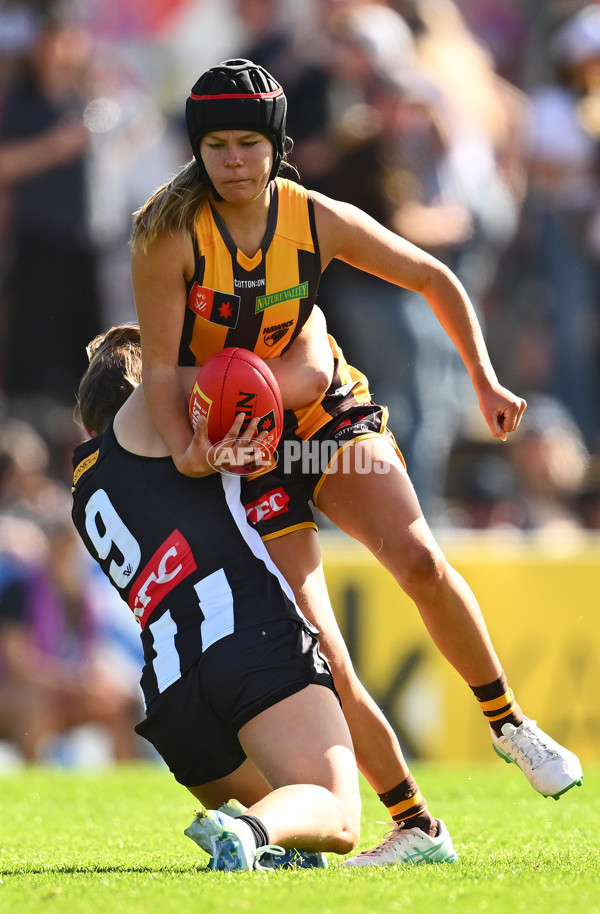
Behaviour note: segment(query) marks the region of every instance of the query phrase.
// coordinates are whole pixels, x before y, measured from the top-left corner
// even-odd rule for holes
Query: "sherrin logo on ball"
[[[264,360],[251,351],[238,347],[230,347],[210,357],[200,369],[189,397],[189,410],[190,422],[195,430],[200,415],[206,418],[208,436],[213,446],[208,456],[209,461],[215,470],[243,475],[267,470],[273,463],[273,458],[283,430],[283,409],[280,391],[273,373]],[[232,466],[232,442],[228,442],[226,436],[235,419],[241,413],[245,415],[241,435],[252,419],[258,417],[258,433],[267,432],[264,439],[260,444],[260,455],[249,463],[245,462],[256,450],[256,443],[248,442],[246,448],[236,445],[237,461]]]

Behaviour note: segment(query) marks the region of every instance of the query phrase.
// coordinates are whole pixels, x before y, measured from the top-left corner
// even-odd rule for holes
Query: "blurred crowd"
[[[463,364],[421,297],[335,262],[324,274],[319,302],[347,358],[368,374],[375,401],[389,405],[390,419],[427,517],[437,529],[564,533],[600,530],[600,4],[565,0],[244,0],[0,0],[0,739],[27,763],[68,753],[59,736],[88,726],[102,733],[110,758],[134,758],[141,752],[131,726],[141,716],[137,686],[139,658],[136,626],[82,552],[69,517],[71,450],[84,435],[74,418],[74,391],[86,364],[85,346],[95,334],[118,322],[136,320],[129,274],[130,214],[190,157],[183,116],[185,98],[201,70],[229,56],[249,57],[272,72],[285,88],[289,106],[288,132],[295,142],[291,158],[304,185],[358,205],[394,231],[446,262],[462,279],[478,312],[499,379],[530,403],[520,429],[506,445],[489,438]]]

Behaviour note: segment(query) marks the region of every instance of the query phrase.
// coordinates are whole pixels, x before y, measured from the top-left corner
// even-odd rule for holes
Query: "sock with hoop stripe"
[[[438,828],[436,820],[432,817],[427,808],[427,803],[410,773],[407,778],[394,788],[384,793],[378,794],[379,798],[386,807],[391,817],[394,822],[407,828],[417,827],[433,838],[437,833]]]
[[[478,701],[484,715],[497,736],[502,736],[502,725],[509,722],[517,727],[523,722],[523,712],[514,697],[512,689],[508,686],[506,677],[503,672],[498,679],[486,685],[474,687],[470,687]]]

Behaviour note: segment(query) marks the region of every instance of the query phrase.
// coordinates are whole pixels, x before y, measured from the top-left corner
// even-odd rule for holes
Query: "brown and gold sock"
[[[427,802],[423,797],[413,777],[409,774],[407,778],[394,788],[384,793],[378,794],[379,798],[386,807],[393,821],[407,828],[417,827],[427,834],[432,837],[437,835],[438,828],[437,821],[432,817],[427,808]]]
[[[506,675],[503,673],[498,679],[486,685],[474,687],[470,687],[478,701],[484,715],[497,736],[502,736],[502,727],[505,723],[509,722],[518,727],[523,722],[523,713],[507,683]]]

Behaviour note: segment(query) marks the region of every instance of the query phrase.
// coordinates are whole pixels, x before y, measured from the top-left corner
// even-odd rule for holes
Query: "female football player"
[[[138,328],[122,325],[95,339],[89,348],[91,361],[78,389],[81,418],[92,438],[76,448],[74,456],[73,519],[84,543],[138,619],[145,660],[141,681],[147,716],[135,729],[155,746],[175,776],[203,804],[186,833],[211,855],[210,869],[273,869],[284,860],[301,866],[324,865],[323,851],[347,854],[357,843],[360,815],[357,769],[351,740],[327,663],[320,654],[314,630],[301,615],[289,587],[274,565],[257,533],[248,524],[240,498],[240,477],[214,473],[198,480],[179,473],[148,415],[140,388],[141,360]],[[199,464],[210,447],[203,418],[193,438]],[[182,371],[182,392],[189,392],[197,370]],[[243,415],[231,426],[230,437],[238,438]],[[230,796],[241,797],[246,808],[225,803]],[[244,434],[250,440],[256,431],[255,419]]]
[[[456,276],[442,263],[354,208],[278,176],[286,156],[286,101],[282,87],[267,71],[247,60],[229,60],[206,71],[195,84],[185,106],[193,158],[174,179],[159,189],[136,214],[132,244],[132,277],[142,336],[144,385],[149,411],[181,474],[201,476],[176,366],[200,363],[224,346],[239,345],[271,360],[290,352],[301,338],[314,307],[320,274],[334,258],[421,294],[457,348],[470,375],[482,414],[492,436],[503,440],[518,427],[527,403],[498,383],[473,306]],[[290,583],[303,613],[318,627],[351,730],[359,765],[396,822],[395,831],[380,848],[354,859],[360,865],[404,860],[406,835],[416,823],[434,837],[437,829],[409,775],[403,777],[390,727],[356,680],[326,596],[317,537],[309,500],[343,530],[367,546],[414,601],[435,644],[472,689],[489,724],[493,746],[501,756],[521,767],[532,786],[544,795],[559,796],[582,779],[578,758],[548,737],[518,706],[491,642],[480,607],[468,585],[448,563],[425,520],[400,453],[386,423],[386,409],[372,402],[366,377],[347,363],[332,337],[323,364],[323,391],[314,399],[297,390],[299,400],[287,413],[277,469],[243,486],[247,515],[268,545],[271,556]],[[306,469],[304,443],[327,444],[328,463]],[[274,505],[270,497],[275,491],[287,494]]]

